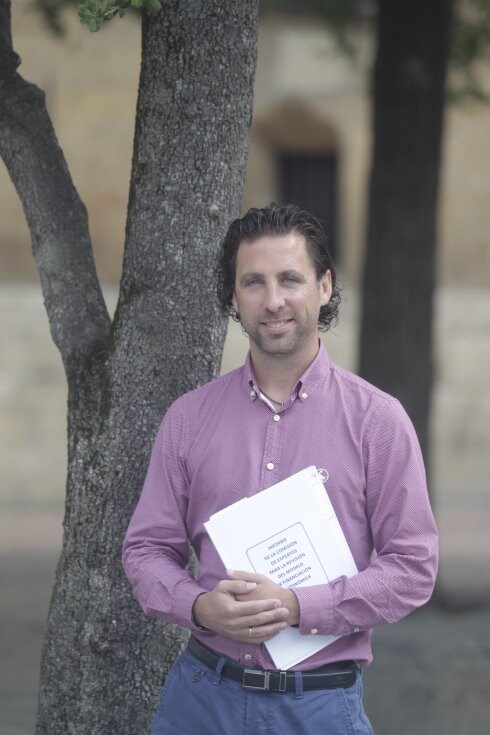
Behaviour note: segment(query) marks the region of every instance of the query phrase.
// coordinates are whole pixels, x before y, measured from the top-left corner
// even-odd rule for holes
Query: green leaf
[[[145,7],[149,10],[153,12],[157,12],[161,9],[161,5],[160,0],[143,0]]]
[[[81,23],[87,25],[92,32],[96,32],[107,22],[117,15],[122,18],[125,14],[126,9],[131,6],[135,8],[140,8],[144,7],[151,11],[157,11],[161,9],[161,4],[159,0],[86,0],[79,5],[78,13]]]
[[[85,5],[81,5],[78,10],[78,14],[81,21],[83,23],[87,24],[92,16],[92,14],[87,8]]]

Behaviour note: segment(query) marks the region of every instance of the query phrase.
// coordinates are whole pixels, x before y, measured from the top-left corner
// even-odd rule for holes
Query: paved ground
[[[490,607],[483,604],[490,602],[490,495],[489,488],[490,466],[490,293],[475,288],[440,292],[437,302],[437,379],[434,404],[433,439],[434,496],[441,535],[441,585],[452,606],[452,613],[431,607],[394,626],[387,626],[375,634],[375,662],[366,675],[366,701],[377,735],[490,735]],[[51,342],[37,286],[1,287],[0,296],[0,396],[0,735],[32,735],[34,727],[41,643],[57,555],[60,547],[65,465],[65,389],[62,369]],[[346,294],[340,327],[326,339],[333,358],[348,367],[355,365],[355,296]],[[247,345],[236,330],[230,336],[224,358],[224,370],[240,363]]]

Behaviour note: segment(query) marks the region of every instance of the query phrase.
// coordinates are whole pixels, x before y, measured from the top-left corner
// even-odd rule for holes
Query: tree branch
[[[25,81],[15,70],[21,61],[12,49],[10,22],[10,0],[0,0],[0,152],[21,200],[31,234],[34,255],[38,266],[43,294],[53,339],[60,351],[68,378],[78,371],[87,359],[106,342],[110,329],[110,320],[97,277],[88,227],[87,212],[74,186],[45,105],[44,93],[34,85]]]
[[[16,70],[20,63],[20,58],[13,52],[11,32],[11,0],[0,0],[0,72],[3,77],[7,78]]]

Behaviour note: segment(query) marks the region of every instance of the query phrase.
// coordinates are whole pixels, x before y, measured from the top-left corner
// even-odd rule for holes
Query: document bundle
[[[264,574],[283,587],[291,589],[301,586],[323,585],[340,576],[353,576],[358,571],[328,495],[316,467],[310,466],[256,495],[244,498],[211,516],[204,525],[223,563],[226,568]],[[285,670],[314,654],[338,638],[331,635],[300,635],[298,628],[288,627],[265,644],[277,668]]]

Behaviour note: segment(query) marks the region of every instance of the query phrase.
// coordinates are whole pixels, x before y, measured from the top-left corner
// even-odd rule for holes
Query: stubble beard
[[[259,328],[249,329],[244,326],[250,339],[261,352],[271,357],[287,357],[300,352],[306,344],[313,331],[310,327],[305,325],[299,326],[295,322],[295,327],[292,333],[281,335],[264,335]]]

